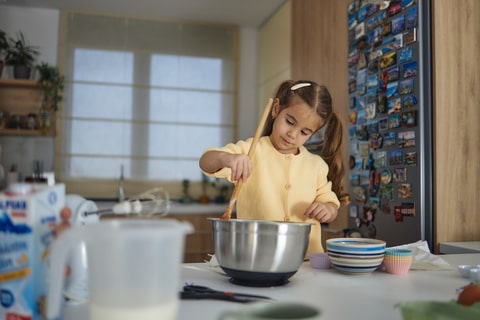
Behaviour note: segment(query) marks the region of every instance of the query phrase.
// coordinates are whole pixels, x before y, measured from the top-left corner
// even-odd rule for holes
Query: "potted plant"
[[[4,54],[7,50],[9,46],[6,34],[3,30],[0,30],[0,78],[2,75],[4,64]]]
[[[50,127],[50,113],[54,113],[58,110],[59,104],[63,100],[64,76],[60,74],[58,67],[52,66],[47,63],[42,63],[36,66],[38,73],[37,85],[42,93],[42,104],[40,114],[40,128],[47,131]]]
[[[13,68],[14,78],[29,79],[31,74],[31,69],[36,58],[39,54],[37,47],[33,46],[27,44],[22,32],[20,32],[17,39],[11,38],[8,39],[9,44],[6,50],[6,54],[5,61],[6,65],[10,65],[14,67]]]

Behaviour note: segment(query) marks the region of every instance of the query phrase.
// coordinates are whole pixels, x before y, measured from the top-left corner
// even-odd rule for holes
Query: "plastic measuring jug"
[[[82,226],[75,226],[61,234],[52,245],[48,278],[47,319],[54,319],[60,315],[66,261],[71,250],[83,240],[86,246],[88,270],[88,307],[90,320],[123,320],[140,319],[145,320],[176,319],[178,314],[181,263],[183,259],[185,236],[193,231],[192,224],[171,219],[120,219],[100,221],[99,223]]]

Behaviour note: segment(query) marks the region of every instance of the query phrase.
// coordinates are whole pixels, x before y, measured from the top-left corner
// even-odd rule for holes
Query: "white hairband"
[[[294,91],[300,88],[310,86],[313,84],[309,83],[299,83],[297,84],[292,86],[291,89],[293,91]]]

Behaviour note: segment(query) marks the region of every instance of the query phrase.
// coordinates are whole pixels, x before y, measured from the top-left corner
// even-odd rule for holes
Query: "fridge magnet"
[[[417,153],[415,152],[406,152],[405,155],[404,164],[408,166],[416,166],[417,162]]]
[[[359,174],[360,182],[360,186],[365,187],[363,188],[368,188],[369,186],[370,181],[369,180],[369,172],[364,171],[366,172],[362,172]]]
[[[389,129],[388,124],[388,118],[384,117],[386,118],[383,118],[379,119],[378,123],[379,125],[379,131],[382,132],[383,132]]]
[[[408,183],[400,183],[398,187],[398,198],[404,199],[405,198],[412,198],[413,196],[412,188],[412,184]]]
[[[352,93],[356,91],[356,81],[354,80],[352,81],[350,81],[348,85],[349,89],[349,93]]]
[[[365,190],[364,188],[360,186],[357,186],[353,188],[353,195],[354,199],[360,203],[365,203],[366,201],[366,195]]]
[[[383,114],[387,112],[388,108],[388,104],[387,99],[385,95],[379,95],[377,98],[377,107],[378,113]]]
[[[366,106],[365,103],[365,97],[361,96],[360,96],[356,98],[356,110],[359,111],[364,110]]]
[[[348,32],[348,39],[349,43],[353,42],[355,38],[355,31],[352,27],[352,29],[349,29]]]
[[[376,121],[369,121],[367,125],[367,129],[369,133],[369,135],[371,134],[378,133],[378,122]]]
[[[358,217],[358,209],[356,205],[350,205],[349,208],[349,215],[351,218],[355,218]]]
[[[388,152],[389,165],[401,165],[403,162],[403,155],[402,151],[397,149],[398,150],[393,150]]]
[[[397,52],[393,51],[394,52],[390,52],[382,56],[379,61],[379,66],[381,69],[385,69],[396,64],[397,62]]]
[[[376,168],[382,168],[386,166],[386,164],[387,156],[385,151],[378,151],[374,153],[374,164]]]
[[[413,59],[413,48],[410,46],[403,48],[398,51],[398,61],[400,64],[403,63],[410,61]]]
[[[405,148],[414,147],[415,145],[415,131],[411,130],[413,131],[410,131],[398,132],[398,144],[401,148]]]
[[[350,175],[350,185],[353,186],[359,186],[360,184],[360,176],[357,174],[354,174]]]
[[[349,15],[348,20],[348,28],[354,30],[353,28],[357,25],[358,22],[357,21],[356,15]]]
[[[389,99],[388,102],[388,114],[390,114],[397,113],[402,111],[401,106],[401,98],[397,97],[398,98]]]
[[[390,202],[384,201],[382,200],[381,202],[380,209],[383,214],[387,215],[391,213]]]
[[[368,225],[375,220],[375,215],[373,211],[370,207],[366,206],[364,207],[363,208],[363,223],[366,225]]]
[[[379,5],[371,4],[369,5],[367,5],[367,17],[369,17],[376,13],[379,9]]]
[[[374,89],[374,92],[372,93],[376,93],[378,86],[379,81],[378,76],[378,74],[374,73],[376,74],[369,75],[367,79],[367,89],[369,90]],[[376,101],[376,97],[372,97],[375,99],[373,101],[369,100],[369,102],[371,102]]]
[[[403,183],[407,181],[407,169],[405,168],[394,168],[393,171],[393,181],[397,183]]]
[[[355,140],[357,136],[356,133],[356,127],[354,126],[355,127],[350,127],[348,130],[349,140]]]
[[[415,96],[411,95],[410,95],[402,98],[402,107],[405,109],[414,107],[417,103],[417,100]]]
[[[417,124],[417,113],[415,110],[411,110],[402,113],[402,126],[407,127],[415,127]]]
[[[354,168],[352,169],[357,170],[358,170],[358,171],[363,169],[364,163],[364,158],[359,156],[357,156],[356,158],[355,156],[354,162],[355,160],[354,164]]]
[[[350,16],[352,16],[352,14],[355,18],[356,7],[355,6],[355,2],[353,1],[348,4],[347,11],[349,16],[349,20],[350,20]]]
[[[389,115],[389,128],[393,129],[398,128],[401,126],[401,115],[397,113],[394,113]]]
[[[358,24],[355,27],[355,39],[358,39],[365,35],[365,25],[363,22]]]
[[[357,125],[356,132],[356,138],[360,141],[368,141],[368,135],[367,126],[365,125]],[[360,150],[361,152],[361,149]]]
[[[407,10],[406,25],[406,26],[408,29],[413,28],[417,26],[418,18],[418,8],[417,6],[413,6]]]
[[[348,79],[349,83],[351,81],[356,81],[357,75],[357,70],[356,66],[352,66],[354,67],[349,67],[348,70]]]
[[[383,138],[381,135],[377,134],[374,134],[370,136],[370,146],[372,150],[376,150],[380,149],[383,145]]]
[[[411,44],[412,43],[416,41],[416,28],[413,28],[404,34],[404,41],[405,45]]]
[[[393,200],[394,196],[393,190],[393,186],[389,185],[382,185],[380,188],[379,193],[379,197],[381,202],[390,202]]]
[[[353,154],[358,154],[359,150],[358,149],[358,142],[356,141],[352,141],[350,144],[350,149]]]
[[[411,61],[413,62],[405,63],[403,66],[403,78],[407,78],[414,77],[417,75],[417,62],[415,61]]]
[[[398,81],[394,81],[396,82],[390,82],[387,84],[387,88],[386,95],[387,99],[391,98],[394,96],[398,95],[398,88],[399,86]]]
[[[368,19],[366,22],[365,27],[367,32],[368,32],[372,30],[376,27],[376,23],[375,19]]]
[[[349,109],[354,109],[356,106],[356,97],[354,96],[350,96],[349,99]]]
[[[405,8],[409,7],[410,6],[415,3],[415,0],[402,0],[402,7]]]
[[[390,21],[385,21],[381,26],[381,33],[383,37],[384,37],[390,34],[392,30],[391,23]]]
[[[401,15],[393,19],[392,20],[392,34],[397,34],[403,32],[405,29],[405,19],[404,15]]]
[[[370,152],[369,151],[369,144],[365,142],[361,142],[360,144],[359,142],[359,155],[364,158],[368,158]]]
[[[367,15],[367,6],[363,6],[358,10],[357,15],[357,21],[360,23],[364,21]]]
[[[401,206],[394,206],[394,218],[396,222],[402,222],[403,220],[403,216],[401,210]]]
[[[363,69],[367,67],[367,57],[366,53],[362,52],[363,53],[360,53],[357,65],[358,70],[359,70]]]
[[[392,181],[392,174],[391,170],[387,169],[383,169],[381,172],[381,182],[386,185],[391,183]]]
[[[372,40],[373,47],[377,47],[382,44],[382,27],[376,27],[372,32],[373,42]]]
[[[384,147],[388,147],[396,144],[396,132],[392,131],[390,132],[386,132],[388,133],[383,134],[383,143]]]
[[[349,119],[350,123],[354,124],[354,126],[357,122],[357,112],[356,110],[352,110],[349,116]]]
[[[369,59],[368,65],[367,68],[370,73],[377,73],[378,71],[378,62],[377,58],[373,58],[375,59]]]
[[[366,110],[364,109],[362,110],[357,110],[357,125],[364,125],[366,122]]]
[[[372,103],[367,104],[366,113],[366,118],[367,120],[371,120],[375,118],[376,116],[376,103],[374,102]]]
[[[350,155],[349,158],[349,169],[352,170],[354,169],[355,165],[355,157],[352,155]]]
[[[386,11],[380,11],[378,15],[377,16],[373,18],[375,22],[375,25],[381,25],[383,23],[388,19]]]
[[[401,203],[401,210],[402,216],[412,216],[412,217],[416,215],[415,212],[415,204],[412,202],[408,202],[404,203]]]
[[[398,13],[402,10],[402,5],[401,1],[403,0],[391,0],[390,3],[390,4],[387,10],[389,16],[392,16]]]
[[[398,80],[399,78],[399,67],[400,66],[396,65],[387,70],[388,74],[387,73],[387,78],[388,82],[393,82]]]
[[[348,60],[348,66],[351,67],[355,66],[357,65],[360,54],[356,51],[350,54],[349,53]]]
[[[370,94],[366,96],[366,102],[367,104],[371,103],[375,103],[379,100],[378,99],[376,91],[375,93]]]
[[[414,91],[414,80],[413,78],[409,78],[411,79],[402,80],[399,85],[398,88],[398,92],[402,95],[412,94]]]

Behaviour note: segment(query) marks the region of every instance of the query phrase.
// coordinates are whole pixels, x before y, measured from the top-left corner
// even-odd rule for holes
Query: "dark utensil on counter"
[[[224,272],[231,277],[230,281],[235,284],[258,287],[276,286],[286,284],[289,278],[295,274],[304,260],[307,249],[311,227],[310,223],[257,220],[245,220],[237,219],[225,220],[217,218],[207,218],[213,222],[214,251],[216,259]]]
[[[251,145],[248,152],[248,156],[251,158],[255,151],[257,143],[259,139],[264,126],[273,103],[273,99],[269,98],[264,108],[264,111],[260,120],[257,128]],[[236,201],[239,192],[241,188],[243,183],[241,178],[236,184],[231,196],[230,200],[225,212],[221,218],[226,220],[230,219],[232,211]]]
[[[222,300],[234,302],[245,303],[257,301],[262,300],[270,300],[271,298],[264,296],[259,295],[243,294],[239,293],[218,291],[204,286],[200,286],[191,284],[193,285],[185,285],[182,292],[180,292],[180,299],[189,299],[198,300],[205,299]]]

